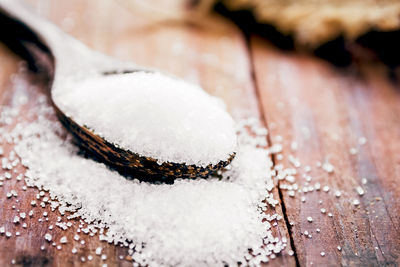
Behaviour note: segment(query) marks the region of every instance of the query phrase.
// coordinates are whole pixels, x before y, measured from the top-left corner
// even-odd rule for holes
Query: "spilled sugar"
[[[236,138],[234,122],[220,99],[209,95],[198,86],[181,80],[158,73],[140,72],[129,73],[90,78],[75,84],[67,83],[55,88],[53,94],[54,102],[80,125],[85,125],[99,135],[120,147],[125,148],[142,156],[152,157],[160,162],[170,162],[192,164],[205,167],[210,164],[216,164],[222,160],[226,160],[236,149]]]
[[[255,147],[262,142],[253,141],[266,139],[249,136],[246,129],[254,125],[254,120],[250,120],[250,125],[241,122],[237,156],[220,179],[214,178],[194,180],[177,180],[173,185],[161,184],[157,185],[126,179],[102,164],[80,156],[70,137],[56,120],[52,119],[54,115],[51,107],[45,103],[43,95],[28,114],[37,114],[37,119],[31,123],[18,122],[11,134],[3,133],[5,139],[14,140],[15,150],[28,170],[25,175],[27,184],[50,192],[50,197],[58,200],[58,210],[62,213],[71,212],[70,218],[79,217],[92,226],[105,230],[100,238],[109,242],[122,244],[130,248],[129,252],[136,263],[149,266],[172,265],[188,266],[217,265],[235,265],[240,262],[250,265],[256,265],[274,258],[287,244],[272,236],[270,221],[280,218],[277,216],[264,214],[269,204],[273,205],[277,203],[270,192],[273,187],[270,169],[272,165],[269,159],[267,150]],[[18,108],[3,108],[0,120],[12,124],[11,117],[18,113]],[[267,131],[253,126],[255,131],[265,135]]]
[[[261,222],[265,216],[257,210],[257,206],[265,197],[267,166],[267,154],[261,150],[243,146],[238,152],[237,158],[232,164],[232,171],[226,174],[231,176],[230,181],[226,178],[220,181],[216,179],[188,181],[184,180],[178,181],[173,185],[155,185],[127,180],[115,172],[110,171],[103,165],[82,158],[76,154],[77,150],[71,143],[62,141],[55,133],[48,131],[48,122],[40,122],[29,125],[27,133],[16,147],[17,152],[29,168],[27,182],[49,190],[52,196],[56,196],[61,203],[60,212],[66,210],[75,212],[75,216],[79,216],[89,223],[101,221],[100,225],[108,228],[104,240],[121,243],[127,239],[132,240],[134,244],[145,244],[144,248],[136,247],[137,252],[133,257],[138,263],[147,264],[198,265],[204,262],[211,264],[226,262],[232,264],[241,260],[249,248],[257,248],[262,246],[262,238],[268,236],[268,226]],[[40,134],[40,138],[34,137]]]

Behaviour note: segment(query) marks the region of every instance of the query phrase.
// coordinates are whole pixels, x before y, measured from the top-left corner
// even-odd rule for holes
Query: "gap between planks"
[[[250,63],[250,73],[258,104],[258,107],[260,115],[260,119],[268,130],[269,131],[269,127],[267,119],[264,113],[264,108],[263,103],[261,100],[260,89],[258,83],[257,83],[254,58],[254,55],[251,50],[252,49],[251,44],[251,38],[247,33],[241,32],[246,41],[246,46]],[[285,249],[287,250],[291,249],[293,251],[293,255],[295,262],[296,267],[299,267],[300,265],[298,257],[290,223],[288,218],[284,200],[283,197],[282,192],[279,186],[281,181],[276,181],[276,178],[274,178],[274,184],[278,195],[274,197],[278,197],[282,212],[284,222],[286,226],[287,231],[290,242],[290,246]],[[268,132],[267,137],[267,142],[271,147],[272,143],[271,134],[272,133]],[[276,161],[275,154],[270,154],[271,159],[274,167],[276,166]]]

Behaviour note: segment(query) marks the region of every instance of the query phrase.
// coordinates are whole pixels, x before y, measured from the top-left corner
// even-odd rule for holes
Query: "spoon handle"
[[[13,44],[17,43],[26,50],[23,54],[34,61],[40,60],[40,55],[30,47],[32,40],[45,52],[50,51],[55,61],[55,69],[59,76],[69,77],[86,76],[91,73],[113,71],[123,70],[127,68],[132,69],[143,69],[132,63],[121,61],[92,50],[78,40],[67,34],[50,22],[31,11],[25,2],[18,0],[0,0],[0,22],[7,22],[6,25],[10,28],[4,27],[0,27],[2,34],[2,39],[13,38]],[[81,73],[76,73],[78,69]]]
[[[5,17],[13,21],[15,26],[24,26],[30,30],[46,46],[47,46],[56,57],[63,51],[72,47],[76,51],[77,46],[81,46],[81,49],[87,50],[87,47],[82,48],[83,44],[72,37],[64,33],[57,27],[48,21],[31,11],[28,5],[19,0],[0,0],[0,13]],[[23,40],[25,36],[21,36],[15,35]],[[20,29],[9,29],[15,31]]]

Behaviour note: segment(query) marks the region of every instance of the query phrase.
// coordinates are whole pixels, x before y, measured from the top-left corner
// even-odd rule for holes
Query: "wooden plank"
[[[283,144],[282,156],[275,156],[275,162],[290,166],[289,157],[297,158],[301,165],[297,170],[296,183],[300,189],[321,183],[321,190],[311,192],[296,192],[294,198],[284,187],[290,182],[283,180],[280,183],[288,220],[294,224],[291,230],[300,266],[395,266],[399,264],[400,246],[400,189],[397,182],[400,172],[400,86],[391,82],[386,75],[384,69],[377,65],[361,66],[358,71],[350,69],[336,69],[327,63],[310,56],[278,51],[265,41],[255,36],[251,40],[251,47],[257,86],[265,116],[269,125],[271,141]],[[315,164],[328,160],[334,167],[334,171],[329,173]],[[365,190],[365,194],[361,196],[355,191],[358,185]],[[298,144],[297,150],[291,149],[293,140]],[[330,189],[327,193],[322,190],[326,184]],[[311,166],[311,172],[304,171],[307,165]],[[308,182],[304,175],[309,175],[313,178]],[[360,205],[354,205],[353,200],[360,200]],[[312,235],[312,239],[305,236],[305,231]],[[342,192],[340,197],[335,196],[336,191]],[[363,145],[362,137],[366,137],[367,142]],[[326,208],[326,213],[322,215],[321,208]],[[362,178],[366,179],[366,184],[362,184]],[[329,217],[327,213],[332,213],[333,217]],[[321,256],[320,252],[325,252],[325,256]],[[306,219],[312,217],[311,223]],[[336,246],[342,247],[340,252]],[[305,202],[300,201],[303,196]]]
[[[235,26],[218,17],[212,17],[203,25],[168,22],[160,24],[153,24],[144,18],[133,15],[117,2],[103,1],[85,1],[31,1],[39,12],[94,49],[126,60],[130,60],[147,66],[156,67],[192,81],[200,83],[207,91],[224,99],[233,115],[238,118],[244,114],[260,118],[259,109],[250,70],[250,65],[247,45],[242,35]],[[69,231],[63,231],[56,227],[51,232],[56,241],[65,235],[70,241],[60,250],[48,246],[43,237],[50,224],[54,224],[57,219],[57,213],[50,213],[47,208],[42,210],[49,212],[49,221],[37,222],[42,214],[35,214],[29,221],[29,230],[22,229],[20,225],[14,225],[11,221],[16,212],[11,207],[14,202],[3,198],[2,202],[0,225],[5,225],[14,235],[17,230],[21,232],[21,236],[10,238],[0,237],[0,266],[8,265],[14,258],[20,265],[29,260],[35,265],[47,264],[53,266],[80,266],[81,256],[93,255],[95,259],[84,265],[97,266],[104,262],[111,266],[129,266],[130,262],[118,260],[120,255],[126,256],[126,250],[98,241],[97,237],[89,238],[82,234],[80,238],[86,241],[84,246],[72,240],[79,223],[77,221]],[[30,202],[38,191],[30,188],[24,193],[13,181],[0,189],[3,196],[13,188],[17,191],[19,202],[17,209],[30,210]],[[285,253],[272,262],[272,266],[295,266],[294,259]],[[276,236],[289,238],[284,221],[280,221],[274,229]],[[102,261],[94,255],[95,248],[102,246],[109,259]],[[46,86],[39,80],[27,77],[27,82],[34,83],[43,90]],[[72,255],[70,251],[74,247],[78,248],[78,254]],[[39,250],[42,244],[46,245],[46,251]],[[277,213],[283,214],[281,208],[276,206]],[[33,99],[36,95],[33,90],[30,96]]]

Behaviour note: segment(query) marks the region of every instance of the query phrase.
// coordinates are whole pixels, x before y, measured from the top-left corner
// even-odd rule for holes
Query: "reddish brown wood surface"
[[[247,44],[243,35],[234,25],[219,17],[210,17],[205,24],[190,24],[171,22],[153,24],[143,18],[135,16],[118,3],[106,1],[31,1],[39,12],[94,49],[116,57],[168,71],[186,79],[199,83],[209,92],[224,99],[231,113],[238,118],[244,114],[261,119],[254,84],[251,73],[251,64]],[[83,245],[73,240],[76,226],[65,232],[56,227],[51,231],[47,228],[56,222],[58,214],[39,207],[35,208],[36,212],[33,218],[27,218],[28,228],[23,230],[20,224],[15,225],[12,221],[18,210],[26,211],[31,209],[30,202],[38,192],[36,189],[28,189],[25,193],[14,179],[12,183],[5,183],[0,189],[2,193],[0,213],[0,226],[4,225],[13,235],[12,239],[0,235],[0,266],[8,266],[14,258],[17,264],[22,265],[78,266],[83,265],[81,257],[86,257],[84,265],[95,266],[106,263],[110,266],[130,266],[131,262],[119,259],[119,255],[126,256],[127,250],[98,241],[98,237],[90,238],[81,233],[81,238],[87,243]],[[16,72],[16,63],[18,59],[8,50],[2,47],[0,51],[0,68],[7,70],[0,73],[1,92],[13,93],[9,78],[12,73]],[[290,247],[279,257],[271,262],[271,266],[295,266],[295,258],[288,255]],[[47,243],[44,239],[45,232],[51,232],[57,242],[62,236],[66,236],[70,241],[59,250]],[[276,236],[289,238],[284,219],[273,229]],[[29,75],[25,78],[28,83],[35,84],[44,91],[46,86],[37,76]],[[103,262],[94,252],[97,247],[103,247],[108,258]],[[14,198],[6,199],[5,194],[14,188],[18,193],[18,204]],[[37,222],[44,210],[49,212],[48,221]],[[33,89],[29,94],[32,99],[38,95]],[[70,254],[73,247],[78,248],[78,253],[74,255]],[[276,212],[282,214],[281,206],[277,205]],[[88,263],[87,255],[91,255],[95,258]],[[22,235],[15,237],[15,231],[20,231]],[[40,245],[45,245],[46,249],[41,252]],[[274,190],[277,199],[278,191]]]
[[[251,49],[257,85],[264,113],[270,129],[270,137],[273,143],[283,143],[282,161],[275,157],[275,163],[282,163],[291,166],[288,160],[290,155],[298,158],[302,165],[298,170],[296,183],[301,188],[320,182],[321,190],[307,193],[297,193],[292,198],[286,190],[281,190],[288,220],[294,224],[291,230],[297,257],[301,266],[397,266],[400,260],[400,218],[399,214],[400,202],[399,176],[400,172],[400,84],[391,82],[382,66],[372,65],[360,66],[358,70],[350,69],[336,69],[327,63],[308,56],[280,52],[261,39],[254,37],[251,41]],[[323,163],[326,159],[335,167],[333,173],[328,173],[315,165],[319,161]],[[312,166],[309,175],[313,178],[309,183],[303,178],[305,165]],[[364,196],[359,196],[355,189],[360,185],[365,191]],[[298,149],[294,151],[291,147],[292,140],[298,143]],[[366,137],[367,141],[365,145],[360,145],[359,137]],[[322,190],[325,184],[331,188],[327,193]],[[360,205],[353,205],[353,199],[359,199]],[[312,238],[305,237],[305,230],[312,234]],[[334,196],[337,190],[341,191],[341,197]],[[308,216],[313,218],[312,224],[306,220]],[[326,214],[321,213],[320,208],[326,208]],[[366,178],[367,183],[362,185],[362,178]],[[290,183],[281,180],[281,185]],[[330,211],[334,217],[326,216]],[[320,252],[325,252],[325,257],[321,256]],[[306,202],[300,201],[303,195]],[[341,246],[341,252],[336,247]]]
[[[272,143],[283,143],[283,151],[274,157],[275,164],[283,163],[286,167],[294,167],[288,160],[291,155],[301,162],[295,182],[300,189],[320,182],[321,190],[306,193],[297,191],[293,198],[283,187],[290,183],[284,180],[279,182],[281,189],[273,191],[277,197],[281,195],[286,221],[281,220],[274,230],[276,235],[289,238],[285,224],[292,223],[290,237],[296,253],[294,257],[287,255],[289,248],[267,265],[274,266],[305,266],[398,266],[400,259],[400,191],[398,186],[400,173],[400,86],[389,79],[381,66],[366,65],[353,69],[337,69],[328,64],[310,56],[282,52],[255,36],[248,43],[236,27],[222,18],[212,17],[203,23],[160,22],[154,23],[129,11],[119,2],[86,0],[75,1],[31,1],[39,12],[91,47],[110,55],[167,71],[189,80],[200,83],[207,91],[224,99],[229,109],[236,117],[244,113],[264,119],[268,126]],[[99,242],[97,237],[89,238],[81,234],[86,243],[82,245],[72,240],[77,225],[65,232],[56,227],[51,232],[57,241],[64,235],[70,240],[60,251],[49,245],[43,237],[49,226],[55,223],[58,215],[38,206],[33,218],[27,218],[28,228],[24,229],[11,221],[18,211],[31,210],[30,202],[38,191],[34,189],[21,190],[21,182],[13,180],[0,187],[0,224],[13,234],[12,238],[0,237],[0,266],[8,266],[14,258],[19,265],[81,266],[81,256],[93,255],[95,259],[83,265],[96,266],[106,262],[109,266],[131,266],[129,261],[119,259],[119,255],[126,256],[126,250]],[[9,78],[16,72],[19,59],[6,48],[0,45],[0,94],[2,103],[7,103],[14,92]],[[315,165],[326,160],[334,165],[334,173],[328,173]],[[45,85],[37,76],[27,75],[26,81],[43,89]],[[109,259],[103,261],[93,253],[98,246],[103,248]],[[5,196],[12,188],[18,192],[18,202]],[[49,211],[49,221],[37,222],[44,210]],[[358,196],[356,186],[361,186],[365,191],[364,195]],[[366,137],[366,144],[359,145],[359,137]],[[79,248],[77,255],[70,254],[73,247]],[[299,145],[295,151],[291,147],[293,140]],[[37,95],[33,89],[29,94],[32,99]],[[326,185],[330,186],[327,193],[321,189]],[[304,178],[307,173],[312,178],[309,182]],[[304,169],[309,164],[311,171],[306,173]],[[277,213],[282,214],[281,206],[277,206]],[[360,201],[359,205],[352,204],[355,199]],[[336,191],[342,192],[340,197],[335,196]],[[16,238],[15,231],[20,231],[21,235]],[[367,183],[362,185],[362,178],[366,178]],[[45,245],[45,251],[40,250],[40,245]],[[320,208],[326,209],[326,214],[321,213]],[[307,217],[312,217],[312,222],[307,222]],[[313,236],[307,238],[305,231]]]

